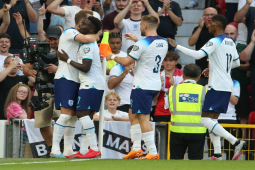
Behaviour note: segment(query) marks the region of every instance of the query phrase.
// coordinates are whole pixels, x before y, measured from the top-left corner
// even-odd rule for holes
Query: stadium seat
[[[255,111],[252,111],[249,115],[249,124],[255,124]],[[251,132],[251,139],[255,139],[255,129],[251,129],[250,134]],[[251,141],[251,143],[253,146],[254,148],[254,141]]]

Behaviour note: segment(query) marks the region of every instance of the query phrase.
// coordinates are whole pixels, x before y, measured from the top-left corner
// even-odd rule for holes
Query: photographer
[[[51,52],[47,55],[43,57],[42,58],[43,62],[49,66],[43,68],[45,69],[43,70],[40,69],[39,73],[43,75],[42,78],[47,77],[45,80],[47,79],[47,83],[52,83],[53,85],[53,80],[56,70],[57,72],[58,64],[56,54],[60,36],[62,32],[61,33],[61,29],[57,26],[51,26],[47,29],[45,38],[43,31],[43,16],[45,12],[45,9],[43,5],[43,7],[39,9],[38,29],[38,33],[39,41],[41,42],[45,42],[45,41],[50,43]],[[59,116],[60,114],[60,110],[56,110],[54,106],[54,97],[49,93],[44,93],[41,95],[45,95],[49,98],[50,98],[49,102],[49,106],[39,111],[35,111],[35,127],[40,129],[41,134],[49,148],[49,152],[47,153],[50,153],[52,144],[52,138],[53,132],[51,127],[52,123],[52,117],[55,121]],[[24,68],[24,73],[25,75],[29,75],[33,77],[37,77],[37,72],[34,68],[34,65],[30,63],[27,63]],[[47,157],[50,155],[48,154],[45,156]],[[55,61],[53,62],[48,62],[50,61]]]

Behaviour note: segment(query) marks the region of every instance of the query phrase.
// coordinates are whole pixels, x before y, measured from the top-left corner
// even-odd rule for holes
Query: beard
[[[141,30],[141,36],[146,36],[145,31],[143,30]]]

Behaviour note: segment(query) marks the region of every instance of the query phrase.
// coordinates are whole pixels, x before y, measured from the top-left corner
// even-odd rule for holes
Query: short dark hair
[[[119,32],[113,32],[109,34],[109,39],[114,38],[118,38],[122,39],[121,33]]]
[[[79,12],[75,14],[75,24],[78,25],[83,18],[84,22],[87,18],[87,12],[84,10],[83,10],[79,11]]]
[[[90,17],[89,15],[88,20],[92,21],[91,22],[95,27],[95,33],[99,32],[100,31],[102,27],[102,23],[98,18],[91,16]]]
[[[127,50],[127,54],[129,54],[132,50],[134,45],[130,46]]]
[[[219,14],[217,15],[216,15],[212,17],[212,21],[217,21],[221,23],[221,26],[224,31],[228,23],[226,17],[224,15],[220,14]]]
[[[10,35],[6,33],[2,33],[1,35],[0,33],[0,40],[2,38],[6,38],[10,40],[11,43],[11,36]]]
[[[183,74],[187,77],[195,79],[196,78],[201,74],[201,70],[199,66],[195,64],[189,64],[185,66],[183,72]]]
[[[166,58],[170,58],[170,60],[172,60],[177,61],[179,58],[180,57],[176,52],[172,51],[168,51],[164,59],[165,61]]]

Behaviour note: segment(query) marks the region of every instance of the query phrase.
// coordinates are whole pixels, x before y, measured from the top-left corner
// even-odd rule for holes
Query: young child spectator
[[[16,118],[25,119],[29,118],[30,113],[30,109],[28,105],[30,100],[30,92],[31,94],[30,88],[26,85],[22,83],[19,83],[12,87],[7,97],[5,104],[5,115],[7,118],[9,122],[10,118]]]
[[[154,117],[154,121],[157,122],[169,122],[170,120],[170,116],[171,114],[169,110],[169,105],[168,96],[169,88],[174,85],[177,85],[183,82],[183,71],[174,67],[178,64],[178,60],[180,56],[176,53],[172,51],[169,51],[166,56],[163,62],[164,69],[161,73],[162,87],[160,92],[157,97],[158,97],[158,101],[156,107]]]
[[[108,108],[108,109],[104,111],[104,120],[107,121],[129,121],[128,113],[117,110],[117,108],[120,104],[121,99],[120,98],[118,94],[114,92],[111,92],[106,95],[106,99],[105,104]],[[94,113],[93,120],[95,121],[99,121],[99,113],[98,111],[95,115]]]

